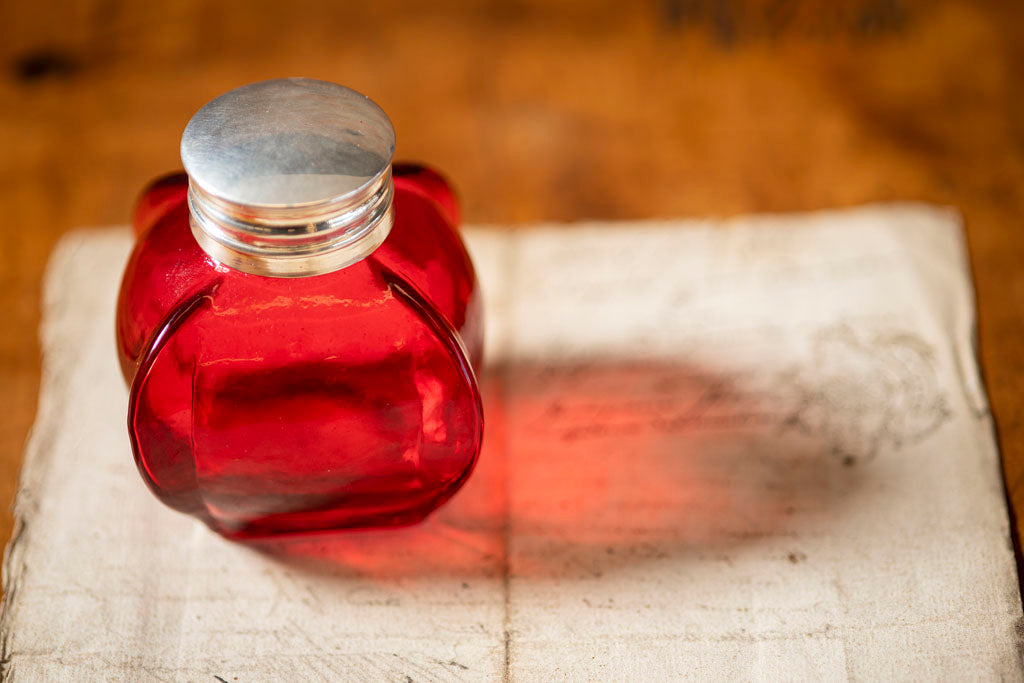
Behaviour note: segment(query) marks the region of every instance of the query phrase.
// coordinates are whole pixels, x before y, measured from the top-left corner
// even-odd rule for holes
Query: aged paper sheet
[[[125,229],[78,231],[63,239],[51,262],[45,297],[43,387],[16,506],[19,528],[5,560],[1,667],[9,680],[632,680],[711,679],[770,680],[1020,679],[1022,611],[992,424],[974,355],[974,310],[961,229],[955,213],[921,205],[891,205],[797,216],[754,217],[721,222],[675,221],[467,231],[487,301],[486,444],[479,467],[462,493],[419,527],[242,546],[226,541],[154,500],[135,471],[124,423],[127,394],[117,369],[112,336],[114,295],[131,240]]]

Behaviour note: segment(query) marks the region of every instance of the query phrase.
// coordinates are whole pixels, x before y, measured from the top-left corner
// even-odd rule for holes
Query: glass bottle
[[[393,526],[416,522],[447,500],[467,478],[480,451],[483,417],[476,377],[482,358],[481,303],[472,264],[457,231],[459,210],[449,185],[436,173],[420,165],[391,165],[395,133],[385,113],[365,96],[335,84],[307,79],[280,79],[242,86],[208,103],[190,121],[181,140],[185,173],[160,178],[143,193],[133,220],[138,239],[126,269],[117,308],[117,339],[122,370],[130,388],[128,426],[136,463],[149,488],[169,507],[196,516],[225,537],[240,538],[344,528]]]

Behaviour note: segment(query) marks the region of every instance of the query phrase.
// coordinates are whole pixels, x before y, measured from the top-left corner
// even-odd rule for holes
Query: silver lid
[[[217,260],[233,268],[260,275],[291,277],[321,274],[342,268],[367,256],[385,239],[393,222],[391,164],[395,143],[394,130],[385,112],[366,96],[336,84],[309,79],[293,78],[264,81],[243,86],[214,99],[192,117],[181,139],[181,157],[189,177],[189,203],[193,233],[204,250]]]

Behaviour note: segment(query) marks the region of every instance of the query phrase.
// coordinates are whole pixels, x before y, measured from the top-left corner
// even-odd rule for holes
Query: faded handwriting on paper
[[[904,331],[858,332],[845,325],[823,327],[808,340],[811,349],[807,360],[773,376],[751,369],[722,373],[671,365],[619,364],[601,369],[584,365],[535,367],[533,374],[574,387],[574,392],[557,391],[545,409],[544,422],[565,442],[614,436],[766,428],[791,430],[816,441],[847,465],[876,457],[884,449],[896,450],[927,438],[952,415],[940,385],[933,348],[918,335]]]

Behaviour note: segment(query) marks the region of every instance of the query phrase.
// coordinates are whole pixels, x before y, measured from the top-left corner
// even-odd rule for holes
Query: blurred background
[[[467,222],[486,223],[729,215],[747,212],[804,210],[909,198],[953,205],[964,213],[979,299],[982,361],[1001,435],[1007,484],[1017,511],[1024,507],[1024,324],[1024,244],[1020,238],[1024,187],[1024,3],[926,0],[641,0],[637,2],[514,0],[470,0],[441,2],[181,1],[156,3],[103,0],[3,0],[0,5],[0,197],[4,249],[0,250],[0,375],[4,392],[0,420],[0,537],[6,540],[22,447],[35,412],[40,369],[37,331],[42,277],[49,252],[63,232],[75,227],[127,223],[139,189],[156,174],[177,169],[179,136],[193,111],[218,94],[247,82],[289,75],[333,80],[367,94],[389,113],[398,132],[398,158],[428,161],[445,172],[460,190]]]

